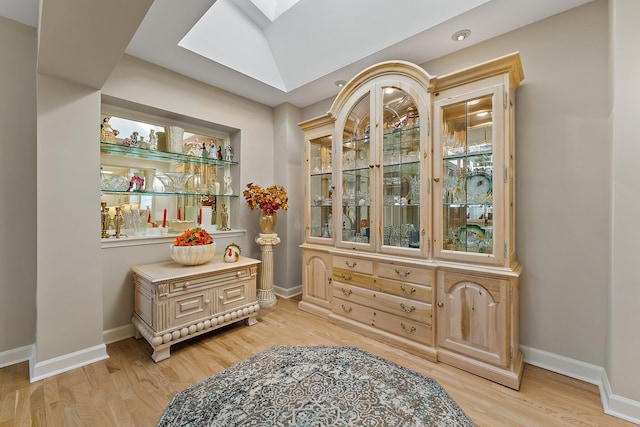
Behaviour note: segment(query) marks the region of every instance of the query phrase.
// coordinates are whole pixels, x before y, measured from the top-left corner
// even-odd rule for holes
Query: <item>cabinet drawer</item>
[[[191,323],[199,320],[211,314],[210,301],[210,290],[188,293],[170,298],[167,302],[169,310],[168,323],[165,328],[170,328],[185,324]]]
[[[427,324],[432,324],[432,308],[431,304],[374,291],[354,286],[337,283],[334,286],[334,293],[336,297],[386,312],[395,315],[403,317]]]
[[[433,303],[433,288],[430,286],[425,286],[394,280],[379,278],[374,281],[372,288],[387,293],[431,304]]]
[[[411,266],[398,265],[393,263],[379,262],[381,263],[377,263],[377,273],[379,277],[417,284],[428,286],[433,286],[434,282],[434,270]]]
[[[250,291],[252,285],[255,290],[255,280],[248,280],[223,286],[222,286],[217,289],[218,306],[215,311],[218,312],[224,312],[230,310],[248,303],[256,298],[251,298],[252,294]]]
[[[213,275],[208,275],[203,277],[195,276],[183,279],[173,280],[169,282],[169,291],[170,293],[188,290],[202,286],[210,286],[231,281],[235,281],[239,279],[251,277],[250,267],[246,267],[227,271],[219,272]]]
[[[338,298],[332,299],[332,311],[337,314],[354,320],[367,325],[393,334],[397,336],[427,345],[432,345],[432,326],[402,317],[389,314],[379,310],[361,305],[356,303]]]
[[[373,274],[373,261],[356,258],[340,256],[334,256],[332,259],[332,264],[335,268],[339,268],[351,272],[355,272],[365,274]]]
[[[333,281],[348,284],[357,284],[362,286],[369,287],[374,283],[375,279],[374,277],[370,275],[357,273],[338,268],[333,268],[332,275]]]

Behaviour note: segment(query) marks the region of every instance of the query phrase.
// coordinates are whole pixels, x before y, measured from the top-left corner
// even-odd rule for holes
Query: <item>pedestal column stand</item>
[[[261,308],[267,308],[275,306],[277,302],[273,289],[273,246],[277,245],[281,241],[277,234],[266,234],[260,233],[255,241],[261,246],[262,264],[257,296],[257,300]]]

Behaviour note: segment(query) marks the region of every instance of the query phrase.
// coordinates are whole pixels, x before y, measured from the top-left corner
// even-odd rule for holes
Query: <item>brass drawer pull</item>
[[[347,259],[345,262],[345,263],[349,268],[353,268],[358,264],[354,261],[351,265]]]
[[[352,307],[348,307],[348,308],[344,306],[346,305],[342,304],[342,307],[343,311],[347,312],[347,313],[352,311]]]
[[[352,275],[348,275],[348,276],[343,273],[341,275],[342,279],[346,280],[350,280],[352,279]]]
[[[347,290],[343,288],[341,288],[341,290],[344,295],[348,295],[352,294],[352,290]]]
[[[400,288],[406,295],[410,295],[416,292],[416,289],[412,287],[410,291],[407,291],[404,285],[401,285]]]
[[[409,328],[408,329],[404,323],[401,323],[400,325],[403,330],[408,333],[411,333],[415,331],[417,329],[413,326],[412,326]]]
[[[396,268],[395,271],[399,276],[403,277],[407,277],[410,273],[411,272],[406,270],[403,272],[401,272],[399,268]]]
[[[412,306],[407,309],[407,308],[402,302],[400,305],[403,310],[408,313],[410,313],[417,309],[416,308],[415,306]]]

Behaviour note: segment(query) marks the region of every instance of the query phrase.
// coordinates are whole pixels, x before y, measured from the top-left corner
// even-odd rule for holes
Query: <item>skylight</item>
[[[282,14],[288,10],[296,4],[300,0],[250,0],[272,23]]]

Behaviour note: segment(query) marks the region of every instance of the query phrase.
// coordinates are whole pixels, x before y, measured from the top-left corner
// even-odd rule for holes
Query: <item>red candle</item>
[[[180,220],[181,220],[181,210],[182,209],[178,208],[177,219]]]
[[[198,224],[202,225],[202,208],[200,208],[199,211]]]
[[[165,208],[164,207],[163,218],[163,228],[166,228],[167,213],[167,209]]]

